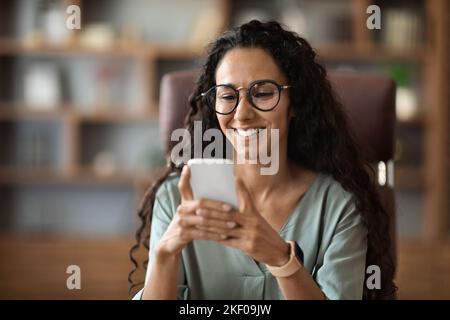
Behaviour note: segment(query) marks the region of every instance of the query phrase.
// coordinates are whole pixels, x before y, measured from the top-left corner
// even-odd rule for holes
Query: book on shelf
[[[382,43],[389,47],[396,49],[415,49],[421,42],[421,31],[423,28],[423,24],[420,16],[418,12],[414,10],[392,8],[385,11],[384,15],[385,22],[382,28]]]

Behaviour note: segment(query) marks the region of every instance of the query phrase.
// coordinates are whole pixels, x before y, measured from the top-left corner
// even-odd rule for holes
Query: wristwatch
[[[278,277],[289,277],[303,267],[303,252],[299,246],[295,241],[286,241],[290,246],[290,256],[289,260],[285,265],[281,266],[274,266],[266,265],[268,270],[270,271],[273,276]]]

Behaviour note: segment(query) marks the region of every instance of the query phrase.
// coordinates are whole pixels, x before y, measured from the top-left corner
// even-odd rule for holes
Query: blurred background
[[[397,207],[397,281],[400,299],[450,299],[450,129],[449,96],[450,6],[447,0],[388,1],[384,0],[257,0],[242,1],[234,0],[107,0],[61,1],[39,0],[2,0],[0,7],[0,299],[128,299],[127,275],[131,267],[128,254],[138,223],[136,211],[143,193],[165,163],[158,130],[158,99],[160,79],[165,72],[198,68],[204,59],[205,45],[223,30],[254,18],[278,20],[310,41],[317,50],[321,61],[329,69],[387,73],[397,82],[395,180]],[[366,26],[367,6],[377,4],[381,10],[381,30],[369,30]],[[81,269],[81,290],[68,290],[66,285],[68,265],[78,265]],[[65,11],[72,4],[80,7],[81,29],[70,30],[66,25],[67,19],[77,11]]]

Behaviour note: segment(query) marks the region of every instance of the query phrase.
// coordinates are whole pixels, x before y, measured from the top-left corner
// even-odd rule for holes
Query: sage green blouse
[[[301,198],[285,224],[280,231],[280,236],[286,240],[296,240],[304,252],[304,266],[321,288],[328,299],[362,299],[365,271],[365,260],[367,248],[367,231],[355,206],[352,194],[344,190],[340,184],[329,175],[320,173]],[[178,299],[284,299],[276,280],[262,263],[257,263],[240,250],[227,247],[212,241],[195,240],[183,249],[178,279]],[[158,190],[154,206],[149,255],[149,261],[145,283],[149,279],[153,264],[156,246],[172,219],[180,202],[180,197],[177,185],[180,176],[173,175],[168,177]],[[134,299],[141,299],[142,290],[135,295]]]

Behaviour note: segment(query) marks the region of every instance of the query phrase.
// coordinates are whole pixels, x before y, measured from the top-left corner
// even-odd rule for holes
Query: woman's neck
[[[272,175],[265,175],[261,174],[261,169],[265,166],[258,164],[240,164],[236,165],[236,176],[240,177],[249,190],[256,202],[264,202],[276,189],[279,193],[280,189],[284,189],[288,190],[293,180],[298,180],[299,178],[300,171],[298,166],[285,157],[283,160],[280,156],[278,171]]]

